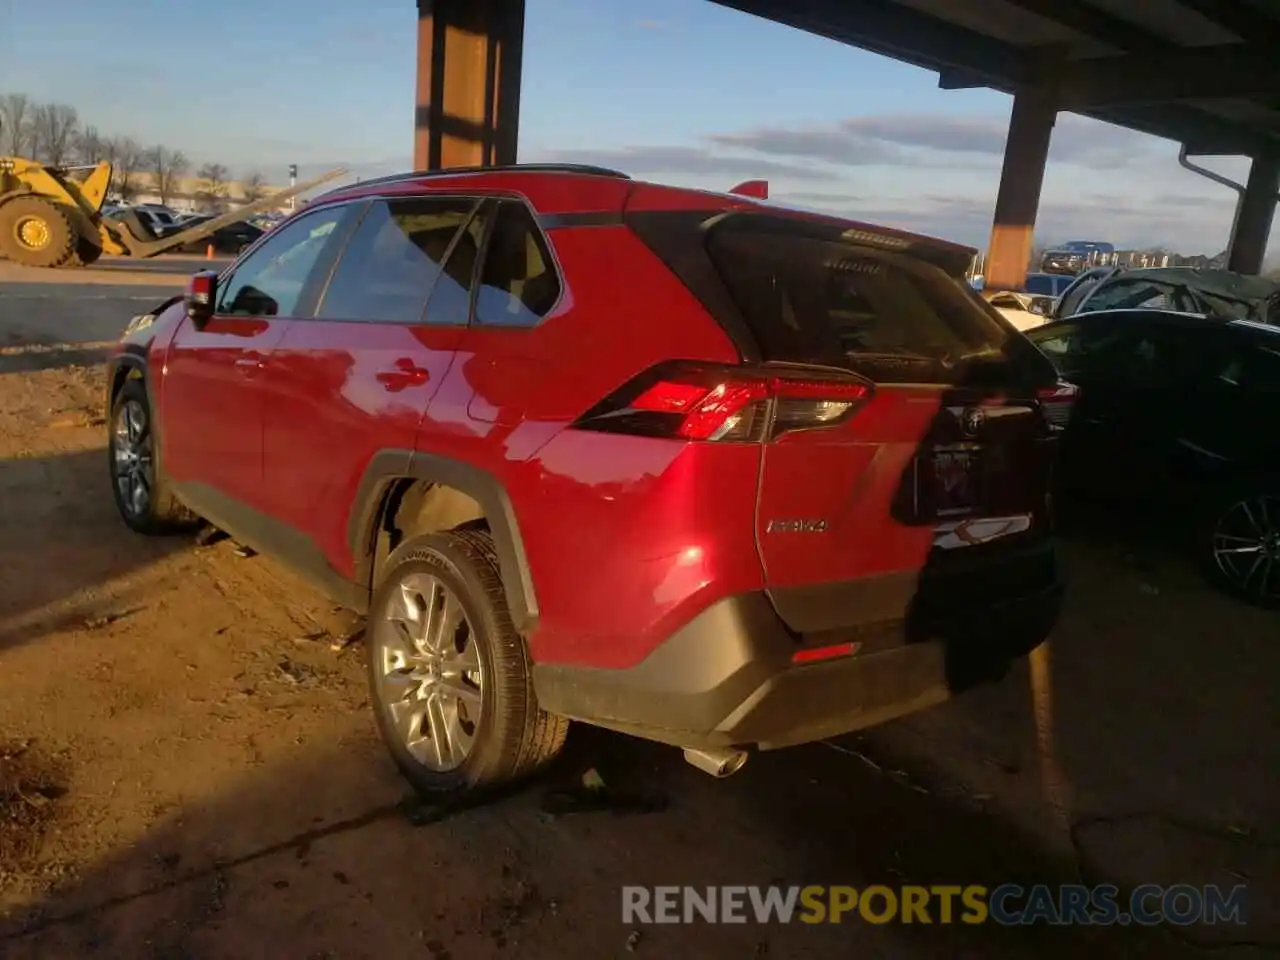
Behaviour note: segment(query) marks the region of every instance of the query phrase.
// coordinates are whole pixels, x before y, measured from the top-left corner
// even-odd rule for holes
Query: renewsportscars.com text
[[[1115,885],[1038,885],[1028,888],[1013,883],[990,888],[981,885],[887,886],[723,886],[719,887],[631,886],[622,887],[622,919],[625,924],[757,923],[839,923],[843,922],[940,924],[1071,925],[1246,924],[1247,888],[1241,884],[1230,889],[1215,887],[1142,885],[1125,895]]]

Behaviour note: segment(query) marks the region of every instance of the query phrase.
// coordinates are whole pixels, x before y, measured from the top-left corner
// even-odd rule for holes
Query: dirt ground
[[[15,307],[0,284],[0,956],[7,958],[322,958],[795,957],[911,958],[1061,956],[1180,958],[1228,949],[1231,958],[1273,955],[1280,943],[1280,740],[1274,688],[1280,662],[1280,620],[1212,593],[1179,560],[1103,541],[1068,543],[1069,609],[1047,652],[997,685],[862,736],[753,758],[740,775],[718,782],[688,767],[673,750],[578,727],[564,759],[549,776],[488,807],[445,815],[412,802],[375,737],[357,648],[334,649],[347,620],[285,570],[264,557],[239,557],[230,541],[200,547],[190,536],[146,541],[117,521],[108,492],[97,327],[60,346],[29,332],[30,304]],[[1088,882],[1250,885],[1247,927],[1060,929],[899,925],[624,926],[620,913],[622,885],[1052,883],[1083,877]],[[646,799],[649,812],[550,813],[549,790],[570,787],[594,767],[610,787]]]

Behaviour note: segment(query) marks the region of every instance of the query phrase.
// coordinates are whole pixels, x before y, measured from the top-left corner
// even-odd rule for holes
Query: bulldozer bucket
[[[227,226],[244,221],[256,213],[280,206],[282,202],[346,174],[346,168],[336,168],[318,177],[279,193],[275,193],[189,229],[157,239],[145,240],[137,237],[119,221],[102,221],[103,249],[110,251],[118,249],[130,257],[149,258],[164,252],[202,239]]]
[[[82,202],[81,206],[86,209],[91,216],[96,217],[100,212],[108,192],[113,171],[112,165],[104,161],[94,166],[91,173],[79,182],[79,192]]]

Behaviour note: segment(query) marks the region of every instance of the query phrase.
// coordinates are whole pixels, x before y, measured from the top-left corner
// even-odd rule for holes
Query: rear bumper
[[[1003,675],[1010,662],[1038,646],[1055,626],[1064,593],[1055,572],[1050,581],[1000,600],[962,609],[954,607],[923,629],[905,609],[896,621],[883,621],[884,604],[869,604],[870,618],[862,623],[850,622],[843,639],[868,638],[854,654],[814,663],[794,664],[796,650],[840,642],[840,631],[828,630],[809,638],[788,628],[764,592],[729,597],[705,610],[635,667],[619,670],[545,664],[534,666],[534,682],[540,705],[550,712],[673,745],[702,748],[740,746],[770,749],[803,743],[867,727],[931,706],[966,688]],[[882,585],[891,597],[900,595],[904,588],[897,578]],[[866,583],[848,585],[855,595],[866,596]]]

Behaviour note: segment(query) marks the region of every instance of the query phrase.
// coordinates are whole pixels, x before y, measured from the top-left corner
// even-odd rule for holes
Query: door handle
[[[397,392],[412,386],[419,386],[426,383],[429,378],[429,371],[425,368],[418,366],[409,358],[402,358],[396,361],[393,369],[380,371],[376,374],[376,378],[389,392]]]
[[[235,359],[233,366],[238,370],[246,374],[250,374],[255,371],[261,368],[263,358],[261,353],[254,352],[249,352]]]

